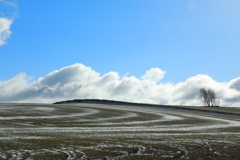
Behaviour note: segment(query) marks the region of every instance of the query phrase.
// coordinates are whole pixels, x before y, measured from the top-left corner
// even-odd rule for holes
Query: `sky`
[[[81,98],[94,98],[174,105],[202,105],[199,99],[198,94],[200,88],[212,88],[220,98],[222,106],[231,106],[240,107],[240,77],[239,72],[240,65],[239,61],[240,57],[240,0],[234,0],[137,0],[68,0],[54,1],[0,0],[0,102],[13,102],[50,103],[61,100]]]

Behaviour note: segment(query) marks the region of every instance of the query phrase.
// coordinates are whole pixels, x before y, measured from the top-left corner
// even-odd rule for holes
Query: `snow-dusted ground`
[[[202,112],[188,111],[159,108],[144,107],[117,105],[91,104],[67,104],[55,105],[33,104],[0,104],[0,141],[6,140],[11,141],[27,139],[37,139],[46,140],[56,138],[54,135],[66,135],[81,138],[96,138],[109,139],[113,138],[138,139],[146,138],[150,139],[156,137],[178,136],[182,137],[191,136],[231,136],[235,138],[235,140],[239,140],[240,116],[217,114]],[[67,150],[61,150],[68,155],[69,159],[73,159],[75,152]],[[1,160],[1,153],[4,160],[5,153],[0,149],[0,158]],[[143,148],[139,147],[139,152]],[[19,154],[18,158],[22,156]]]

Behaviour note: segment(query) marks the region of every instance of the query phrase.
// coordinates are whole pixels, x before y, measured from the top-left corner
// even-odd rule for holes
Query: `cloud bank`
[[[158,68],[153,68],[149,70],[140,78],[133,76],[128,77],[126,76],[121,77],[117,72],[109,72],[103,75],[82,64],[78,63],[52,72],[43,77],[39,78],[33,82],[29,82],[30,78],[25,73],[21,73],[9,80],[5,81],[0,81],[0,102],[29,102],[50,103],[58,101],[72,99],[89,98],[117,100],[132,102],[154,103],[158,104],[179,105],[202,105],[198,97],[199,89],[203,87],[209,88],[210,87],[215,90],[217,94],[221,99],[221,106],[231,106],[240,107],[240,77],[232,80],[229,82],[218,82],[206,75],[197,75],[177,84],[160,82],[166,72]]]

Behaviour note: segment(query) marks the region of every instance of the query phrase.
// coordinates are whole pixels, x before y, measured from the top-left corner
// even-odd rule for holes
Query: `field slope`
[[[83,103],[94,104],[108,104],[117,105],[134,106],[149,107],[162,108],[173,109],[188,110],[197,111],[208,112],[224,114],[240,115],[240,107],[214,107],[196,106],[187,106],[169,105],[150,104],[142,103],[138,103],[119,101],[110,100],[98,99],[76,99],[72,100],[69,100],[52,103],[55,104],[79,104]]]
[[[240,122],[239,109],[235,108],[206,108],[198,107],[196,111],[194,107],[168,106],[156,107],[152,106],[134,105],[127,104],[123,105],[83,103],[76,104],[72,103],[52,104],[7,104],[2,103],[0,106],[0,159],[34,159],[38,160],[51,159],[66,159],[70,160],[81,159],[236,159],[240,159],[240,137],[239,133],[240,129]],[[205,112],[210,109],[215,112]],[[203,109],[204,112],[198,111]]]

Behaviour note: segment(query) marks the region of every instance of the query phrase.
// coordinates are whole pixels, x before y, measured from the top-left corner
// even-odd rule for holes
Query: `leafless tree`
[[[206,106],[210,106],[208,107],[213,106],[219,106],[220,99],[217,96],[214,90],[210,88],[207,90],[205,88],[201,88],[199,92],[199,96],[203,101],[205,105]]]

